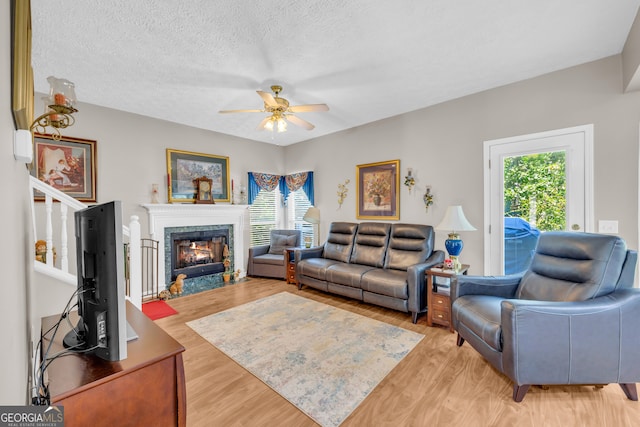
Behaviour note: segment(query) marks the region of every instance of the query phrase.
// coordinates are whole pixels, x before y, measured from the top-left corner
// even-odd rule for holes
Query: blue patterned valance
[[[309,171],[282,176],[270,174],[251,172],[248,173],[248,203],[252,205],[260,190],[269,191],[273,191],[278,184],[281,193],[282,193],[285,204],[290,192],[296,191],[302,188],[312,205],[314,204],[313,172]]]

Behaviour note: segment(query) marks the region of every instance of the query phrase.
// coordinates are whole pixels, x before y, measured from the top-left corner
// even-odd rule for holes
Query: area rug
[[[327,427],[340,425],[377,385],[417,344],[425,336],[286,292],[277,294],[186,323],[196,332],[320,424]]]
[[[144,314],[152,320],[155,320],[170,316],[179,313],[164,301],[159,300],[157,301],[153,301],[142,304],[142,310]]]

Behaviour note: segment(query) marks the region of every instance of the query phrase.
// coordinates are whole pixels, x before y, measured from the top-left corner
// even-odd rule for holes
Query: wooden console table
[[[127,344],[128,359],[116,362],[110,362],[91,355],[74,354],[58,358],[50,364],[47,371],[51,403],[64,406],[65,427],[106,425],[186,426],[186,390],[182,354],[184,347],[155,324],[127,300],[127,320],[139,337]],[[50,355],[63,350],[62,339],[69,330],[68,323],[63,320],[52,344]],[[46,331],[58,321],[59,315],[42,318],[42,331]],[[75,325],[78,313],[73,312],[70,317],[71,323]],[[50,341],[45,338],[42,345],[46,348]]]

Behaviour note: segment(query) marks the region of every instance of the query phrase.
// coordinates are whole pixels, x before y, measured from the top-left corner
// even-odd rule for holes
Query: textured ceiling
[[[277,145],[289,145],[517,81],[620,53],[640,4],[640,0],[548,0],[526,1],[498,0],[397,0],[331,0],[309,1],[283,0],[154,0],[32,0],[33,64],[36,91],[48,93],[47,76],[63,77],[75,82],[78,99],[85,102]],[[271,84],[284,85],[282,95],[293,104],[328,103],[330,111],[297,114],[317,126],[310,132],[290,124],[286,134],[255,130],[266,113],[218,114],[218,110],[264,107],[255,90],[268,91]]]

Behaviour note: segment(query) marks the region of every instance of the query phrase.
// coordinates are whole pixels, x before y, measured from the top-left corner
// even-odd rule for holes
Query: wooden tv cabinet
[[[100,425],[121,425],[186,426],[186,390],[182,354],[184,347],[155,324],[127,300],[127,320],[139,337],[128,343],[128,358],[118,362],[110,362],[90,355],[74,354],[56,359],[47,369],[47,375],[52,404],[64,406],[65,427]],[[67,322],[63,320],[55,337],[49,355],[63,350],[62,339],[70,329]],[[59,315],[42,318],[42,332],[46,331],[58,321]],[[73,312],[70,318],[72,325],[77,322],[77,313]],[[42,342],[45,350],[50,342],[47,336]]]

